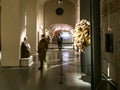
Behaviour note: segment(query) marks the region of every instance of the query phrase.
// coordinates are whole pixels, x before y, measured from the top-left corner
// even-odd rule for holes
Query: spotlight
[[[64,2],[62,0],[58,0],[58,3],[61,4]]]

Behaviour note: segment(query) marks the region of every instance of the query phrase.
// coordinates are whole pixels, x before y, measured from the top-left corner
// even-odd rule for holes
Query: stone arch
[[[74,28],[70,25],[69,24],[57,23],[58,24],[53,24],[49,26],[46,30],[48,31],[47,35],[49,35],[51,37],[53,42],[56,42],[56,38],[59,36],[57,35],[61,33],[62,36],[62,33],[66,33],[65,32],[70,34],[72,39],[73,30]]]

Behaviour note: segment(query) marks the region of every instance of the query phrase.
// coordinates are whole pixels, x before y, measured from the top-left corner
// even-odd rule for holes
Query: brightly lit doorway
[[[55,44],[57,44],[57,38],[59,34],[63,39],[63,48],[74,48],[72,47],[73,43],[73,27],[67,24],[52,24],[54,25],[50,25],[46,30],[46,37],[49,36],[50,38],[50,45],[51,43],[50,48],[57,48]]]

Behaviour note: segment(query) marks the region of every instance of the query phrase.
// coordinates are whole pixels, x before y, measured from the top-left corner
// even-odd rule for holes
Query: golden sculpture
[[[90,36],[89,29],[90,23],[87,21],[83,19],[84,20],[82,20],[78,23],[76,24],[75,29],[73,35],[74,40],[74,44],[79,48],[81,52],[84,52],[84,47],[86,47],[90,45]]]

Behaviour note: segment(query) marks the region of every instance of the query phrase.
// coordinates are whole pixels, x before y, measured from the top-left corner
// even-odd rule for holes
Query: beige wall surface
[[[37,48],[36,42],[36,38],[37,24],[36,26],[37,22],[37,6],[36,1],[38,0],[26,0],[26,36],[28,37],[28,41],[30,44],[31,48],[31,52],[32,54],[36,54],[36,46]]]
[[[64,0],[63,4],[59,5],[57,0],[53,0],[46,2],[44,6],[44,19],[45,23],[44,21],[45,27],[48,27],[49,25],[63,23],[64,24],[68,24],[74,27],[76,22],[76,8],[75,4],[71,2],[68,0]],[[63,8],[64,12],[63,15],[57,15],[56,12],[55,12],[58,7],[59,7]]]
[[[120,0],[101,0],[101,44],[102,48],[101,52],[102,58],[101,57],[102,61],[102,73],[103,73],[108,77],[110,77],[117,85],[119,89],[120,87],[120,77],[119,79],[120,73],[120,66],[119,68],[120,64],[120,16],[119,18],[120,14]],[[107,52],[105,49],[105,44],[106,40],[105,38],[105,34],[113,34],[113,52]]]
[[[2,53],[1,58],[2,56],[1,65],[2,66],[19,66],[19,62],[20,46],[21,37],[20,37],[23,30],[25,26],[24,23],[24,16],[25,4],[24,0],[3,0],[1,6],[2,6],[1,15],[1,39]]]

